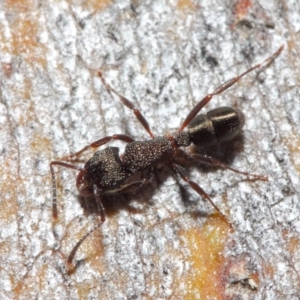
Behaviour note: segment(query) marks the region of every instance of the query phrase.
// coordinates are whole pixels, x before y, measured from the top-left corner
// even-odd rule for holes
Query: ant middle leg
[[[226,216],[221,212],[217,206],[212,200],[209,196],[198,184],[191,180],[190,179],[187,175],[184,168],[173,162],[171,165],[175,173],[178,175],[186,182],[201,196],[205,199],[210,202],[210,203],[223,219],[228,223],[230,227],[232,227],[231,223],[227,220]]]
[[[256,65],[252,67],[243,73],[233,78],[232,78],[219,86],[215,91],[205,96],[190,112],[182,124],[179,130],[178,129],[178,133],[182,132],[189,124],[204,106],[215,96],[222,93],[222,92],[226,90],[236,83],[243,77],[247,74],[257,69],[265,66],[266,67],[270,65],[282,51],[284,47],[283,44],[275,53],[263,61],[263,62]]]
[[[67,156],[65,156],[61,158],[62,160],[71,161],[75,159],[79,156],[84,152],[90,149],[98,148],[99,147],[108,143],[113,140],[119,140],[124,142],[129,143],[133,142],[135,140],[133,138],[127,135],[121,134],[115,134],[111,136],[107,136],[96,141],[86,146],[79,151]]]
[[[99,70],[98,73],[98,75],[100,78],[103,84],[106,88],[110,95],[113,93],[118,96],[124,105],[133,111],[135,115],[138,120],[142,125],[151,137],[153,140],[155,137],[151,130],[148,122],[143,115],[139,109],[135,108],[135,107],[132,102],[125,97],[120,94],[113,88],[107,83],[102,74]]]

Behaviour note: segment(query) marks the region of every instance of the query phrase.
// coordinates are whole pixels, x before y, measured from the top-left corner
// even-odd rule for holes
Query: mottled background
[[[0,76],[1,82],[0,115],[0,299],[299,299],[300,295],[300,184],[300,97],[299,93],[300,5],[298,1],[241,0],[115,1],[67,1],[1,0],[0,5]],[[89,143],[107,135],[123,133],[141,140],[150,138],[130,110],[124,107],[117,97],[110,96],[95,73],[99,68],[108,82],[141,109],[155,134],[160,135],[175,131],[195,104],[224,81],[240,73],[274,53],[282,44],[286,47],[269,68],[249,74],[233,87],[211,101],[204,111],[223,105],[238,107],[247,115],[243,134],[231,143],[206,150],[192,149],[210,154],[240,170],[269,176],[269,181],[252,181],[228,170],[191,166],[188,173],[211,197],[233,226],[233,230],[217,215],[212,207],[180,180],[176,179],[169,168],[158,168],[152,183],[138,193],[106,199],[107,219],[103,226],[83,243],[74,260],[75,267],[68,272],[65,260],[76,242],[98,222],[90,209],[83,209],[75,185],[76,171],[57,168],[59,220],[55,225],[52,215],[52,189],[48,162],[79,150]],[[112,142],[122,149],[125,144]]]

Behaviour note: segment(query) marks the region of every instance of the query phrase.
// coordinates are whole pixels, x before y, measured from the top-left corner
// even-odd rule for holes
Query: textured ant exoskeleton
[[[87,161],[83,168],[75,165],[60,161],[51,161],[50,166],[53,185],[53,217],[57,220],[57,199],[55,175],[53,166],[57,165],[80,171],[75,182],[80,194],[84,197],[94,197],[101,217],[100,223],[86,233],[76,244],[67,259],[69,265],[83,241],[105,221],[104,208],[101,199],[104,195],[129,192],[140,188],[149,182],[153,175],[153,168],[159,164],[169,164],[174,172],[192,187],[199,195],[208,200],[218,213],[226,220],[224,216],[202,188],[188,177],[181,163],[184,158],[232,170],[232,171],[261,180],[267,180],[267,177],[239,171],[228,166],[217,160],[203,155],[185,152],[180,147],[189,147],[192,143],[197,146],[208,146],[218,142],[229,140],[238,134],[244,124],[244,115],[240,110],[229,107],[222,107],[210,111],[205,115],[197,115],[202,108],[216,95],[220,94],[236,83],[244,76],[254,70],[263,66],[267,66],[284,50],[282,45],[274,54],[261,63],[256,65],[240,75],[229,80],[220,86],[212,93],[205,96],[190,112],[175,135],[168,135],[161,137],[156,137],[152,132],[148,123],[140,111],[127,99],[114,90],[105,80],[101,72],[97,73],[110,94],[116,94],[124,105],[133,111],[138,120],[149,134],[152,139],[144,141],[136,141],[128,135],[118,134],[105,137],[92,143],[81,150],[63,159],[67,161],[76,158],[88,149],[97,148],[114,140],[119,140],[127,143],[124,154],[119,157],[119,148],[111,147],[95,152],[92,158]],[[142,180],[132,181],[133,174],[140,172],[148,170]]]

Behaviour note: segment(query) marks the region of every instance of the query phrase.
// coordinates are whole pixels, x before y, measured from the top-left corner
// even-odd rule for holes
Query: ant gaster
[[[236,170],[215,159],[198,154],[185,152],[181,147],[187,147],[192,144],[203,147],[231,139],[239,133],[244,123],[244,115],[240,110],[230,107],[221,107],[210,111],[205,115],[198,113],[212,98],[226,90],[237,82],[244,76],[256,69],[267,66],[284,50],[282,45],[274,54],[261,63],[252,67],[240,75],[229,80],[220,86],[213,92],[205,96],[190,112],[183,122],[176,134],[157,137],[153,134],[147,121],[139,110],[126,98],[121,95],[106,82],[101,72],[97,73],[109,93],[117,95],[125,106],[132,110],[138,120],[149,134],[152,139],[144,141],[136,141],[130,136],[119,134],[105,137],[92,143],[81,150],[69,156],[62,158],[66,161],[72,161],[88,149],[97,148],[114,140],[119,140],[127,143],[124,154],[119,157],[119,147],[110,147],[96,152],[85,164],[83,168],[76,165],[60,161],[52,161],[50,165],[53,187],[53,217],[57,220],[57,196],[55,175],[53,167],[56,165],[80,171],[75,182],[81,196],[95,198],[100,216],[100,222],[83,236],[75,245],[68,257],[67,262],[71,264],[76,252],[84,240],[105,221],[105,214],[103,205],[101,200],[104,195],[124,193],[139,189],[148,183],[153,178],[153,168],[159,164],[168,164],[174,172],[192,187],[199,195],[208,200],[218,213],[226,220],[224,216],[205,191],[196,183],[188,177],[180,161],[184,158],[223,168],[229,169],[235,172],[261,180],[267,180],[267,177]],[[137,172],[146,171],[147,175],[141,180],[132,182],[132,176]]]

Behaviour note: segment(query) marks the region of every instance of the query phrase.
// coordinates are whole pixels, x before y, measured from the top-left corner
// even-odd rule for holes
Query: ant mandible
[[[194,145],[204,147],[217,143],[230,140],[238,134],[244,124],[244,115],[240,110],[230,107],[221,107],[210,111],[205,115],[197,115],[204,106],[215,96],[226,90],[237,82],[244,76],[254,70],[270,64],[283,50],[282,45],[274,54],[259,64],[252,67],[240,75],[229,80],[222,84],[213,92],[205,96],[190,112],[183,122],[176,134],[157,137],[153,134],[147,121],[141,112],[128,99],[121,95],[107,83],[101,72],[97,73],[110,95],[114,94],[118,96],[122,103],[131,110],[150,136],[151,140],[141,141],[136,141],[128,135],[118,134],[107,136],[94,142],[75,153],[62,159],[70,161],[76,158],[88,149],[97,148],[108,143],[113,140],[119,140],[127,143],[124,154],[119,157],[119,147],[108,147],[103,150],[96,151],[93,156],[85,164],[83,168],[75,165],[60,161],[51,161],[50,166],[53,188],[53,217],[57,220],[57,193],[55,175],[53,166],[59,166],[80,171],[75,182],[81,196],[95,198],[100,216],[100,222],[83,236],[75,245],[68,257],[67,263],[71,264],[77,250],[87,237],[103,224],[105,217],[104,207],[101,200],[104,195],[124,193],[139,189],[148,183],[153,178],[153,168],[159,164],[169,164],[173,171],[193,188],[199,195],[208,200],[218,213],[227,221],[225,217],[204,190],[187,176],[184,168],[181,164],[182,157],[214,166],[228,169],[240,174],[267,181],[267,177],[238,171],[215,159],[198,154],[185,152],[181,147],[188,147],[193,143]],[[132,176],[137,172],[146,171],[147,174],[141,180],[132,182]]]

